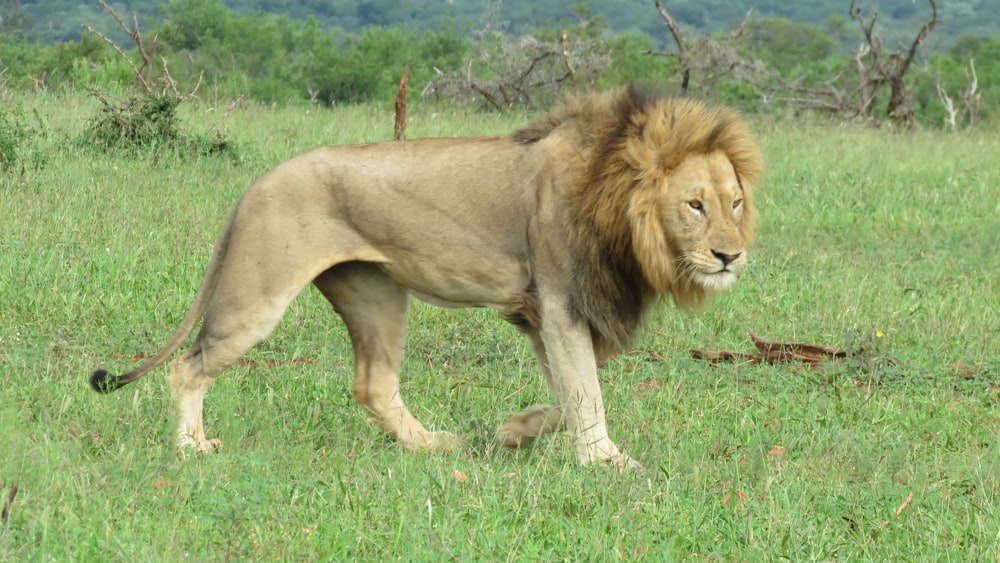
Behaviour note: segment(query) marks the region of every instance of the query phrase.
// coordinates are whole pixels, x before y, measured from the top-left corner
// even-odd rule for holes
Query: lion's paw
[[[627,473],[635,471],[643,471],[644,467],[638,461],[623,453],[616,452],[608,456],[592,457],[586,461],[581,461],[581,464],[586,465],[592,464],[604,467],[609,467],[620,473]]]
[[[563,430],[565,425],[560,409],[554,405],[535,405],[511,416],[495,433],[496,440],[506,448],[513,449],[524,447],[532,443],[536,437]]]
[[[437,431],[433,432],[424,432],[419,435],[412,441],[404,445],[407,449],[415,451],[438,451],[448,453],[455,451],[460,446],[460,441],[453,433],[445,431]]]
[[[208,453],[220,450],[222,447],[222,442],[218,439],[198,439],[189,435],[182,435],[178,441],[178,448],[184,451],[188,451],[196,453]]]
[[[608,460],[605,463],[613,468],[617,471],[623,473],[634,471],[642,471],[645,469],[641,463],[625,454],[619,454]]]

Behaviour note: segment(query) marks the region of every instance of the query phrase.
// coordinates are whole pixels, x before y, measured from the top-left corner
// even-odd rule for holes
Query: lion
[[[621,468],[642,468],[609,438],[597,367],[632,343],[650,306],[668,295],[681,310],[696,310],[738,280],[756,224],[751,192],[763,168],[761,150],[736,111],[693,100],[652,97],[627,86],[609,93],[574,96],[513,135],[487,138],[443,138],[319,148],[281,164],[258,179],[239,200],[223,230],[193,304],[170,340],[135,370],[117,377],[100,368],[89,379],[94,390],[107,393],[138,379],[171,358],[200,321],[201,328],[191,347],[174,361],[168,378],[179,415],[177,445],[209,452],[221,443],[206,436],[202,413],[205,395],[218,376],[274,330],[291,301],[311,283],[326,297],[347,327],[355,356],[354,398],[374,424],[410,450],[451,450],[458,443],[453,433],[427,430],[408,409],[398,387],[409,296],[441,307],[491,307],[526,334],[554,401],[516,413],[495,432],[504,447],[523,447],[542,434],[566,430],[580,464],[602,463]]]

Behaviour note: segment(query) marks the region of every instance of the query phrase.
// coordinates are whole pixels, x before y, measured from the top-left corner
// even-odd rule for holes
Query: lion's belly
[[[424,302],[438,307],[449,308],[462,308],[484,306],[488,306],[474,303],[458,302],[450,301],[431,295],[410,289],[410,294]]]
[[[500,256],[489,256],[465,261],[462,257],[451,257],[438,255],[437,259],[417,260],[383,263],[380,267],[394,279],[408,288],[413,295],[423,301],[438,306],[455,308],[468,307],[489,307],[499,309],[505,308],[511,299],[525,290],[530,284],[530,274],[526,264]]]

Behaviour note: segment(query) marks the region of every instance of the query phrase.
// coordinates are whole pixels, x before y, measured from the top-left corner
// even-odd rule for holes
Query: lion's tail
[[[160,365],[176,351],[193,330],[203,315],[218,283],[228,247],[233,219],[231,215],[218,241],[204,279],[191,306],[182,322],[169,341],[154,355],[148,358],[137,368],[123,375],[114,375],[103,369],[94,370],[90,378],[90,386],[99,393],[108,393],[118,389],[142,377]]]

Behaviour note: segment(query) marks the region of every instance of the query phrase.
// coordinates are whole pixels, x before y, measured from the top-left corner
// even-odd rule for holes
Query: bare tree
[[[761,64],[757,61],[747,59],[744,48],[746,24],[752,16],[752,10],[748,12],[740,24],[727,34],[715,36],[704,36],[696,38],[693,43],[687,40],[677,22],[665,7],[661,0],[655,0],[655,7],[669,30],[678,50],[665,52],[649,50],[646,54],[677,59],[681,78],[680,92],[684,94],[691,92],[698,93],[705,93],[710,90],[722,79],[731,79],[752,84],[759,82],[759,77],[766,74]],[[692,84],[692,73],[698,78],[697,83]]]
[[[807,82],[787,79],[773,72],[763,72],[757,75],[759,90],[772,99],[805,109],[825,111],[837,116],[849,119],[861,119],[877,125],[885,118],[899,126],[908,127],[916,123],[912,105],[912,93],[906,79],[914,64],[918,51],[939,22],[935,0],[929,0],[932,12],[929,20],[921,26],[913,40],[905,48],[891,52],[887,51],[880,36],[875,31],[878,13],[874,12],[867,18],[852,0],[849,10],[852,19],[858,22],[865,40],[853,54],[854,72],[844,71],[819,82]],[[888,95],[883,116],[880,109],[880,102],[885,100],[886,90]]]
[[[936,86],[937,94],[943,105],[947,114],[945,118],[945,122],[950,128],[952,132],[956,132],[958,128],[957,121],[958,111],[952,99],[941,85],[939,81]]]
[[[911,68],[918,50],[939,22],[935,0],[928,0],[932,10],[931,18],[921,26],[908,48],[887,53],[881,38],[874,32],[878,11],[873,11],[870,17],[866,19],[861,9],[851,0],[850,15],[860,25],[866,41],[856,56],[859,78],[858,90],[862,98],[862,115],[871,116],[873,105],[883,87],[889,87],[889,97],[886,114],[889,119],[898,124],[909,126],[913,124],[915,120],[912,108],[910,92],[904,77]]]
[[[438,77],[429,82],[420,96],[442,95],[448,97],[464,97],[462,93],[474,93],[498,109],[504,110],[520,104],[529,105],[540,95],[550,97],[566,86],[579,87],[582,78],[590,88],[594,85],[598,76],[610,64],[610,52],[588,41],[575,41],[565,38],[558,43],[541,41],[529,35],[518,39],[500,37],[492,48],[476,48],[474,57],[466,63],[464,71],[446,73],[438,70]]]
[[[675,53],[649,53],[667,56],[674,56],[678,60],[681,73],[681,91],[685,93],[688,91],[690,79],[690,50],[677,22],[669,13],[664,6],[661,0],[655,0],[655,6],[671,33],[679,50]]]
[[[968,123],[970,127],[974,126],[977,121],[980,108],[981,97],[981,93],[978,88],[978,77],[975,69],[974,60],[970,59],[969,64],[969,68],[966,72],[967,82],[967,86],[963,95],[968,119]]]
[[[965,70],[966,78],[966,86],[962,96],[964,104],[964,111],[960,110],[939,80],[936,86],[937,94],[947,114],[945,122],[953,132],[957,131],[959,126],[959,116],[963,114],[967,121],[968,127],[973,127],[978,119],[981,97],[978,86],[978,76],[975,69],[974,60],[970,59],[969,68]]]
[[[501,31],[488,27],[475,33],[470,57],[464,64],[464,70],[447,72],[436,69],[438,76],[427,84],[421,93],[421,97],[439,96],[462,99],[480,98],[499,110],[506,110],[518,105],[527,105],[552,97],[565,87],[575,88],[593,87],[600,73],[610,65],[610,49],[600,41],[588,38],[574,39],[564,31],[557,39],[549,41],[530,36],[512,38]]]

